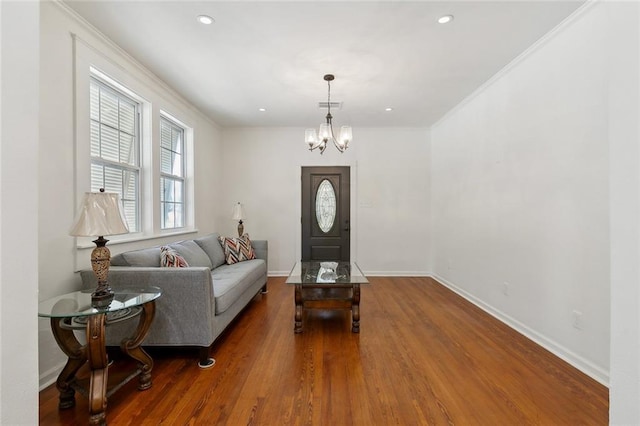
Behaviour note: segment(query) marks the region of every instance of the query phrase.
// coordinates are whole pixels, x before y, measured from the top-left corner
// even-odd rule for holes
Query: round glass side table
[[[75,390],[89,397],[90,425],[106,425],[106,398],[134,377],[139,377],[138,390],[145,390],[151,387],[151,372],[154,360],[142,349],[141,345],[149,330],[155,314],[155,300],[162,295],[162,290],[156,287],[118,289],[114,290],[114,300],[106,307],[99,308],[91,306],[91,290],[76,291],[41,302],[38,308],[38,316],[50,318],[52,332],[60,348],[68,357],[67,363],[57,378],[56,385],[59,392],[59,408],[63,409],[75,406]],[[137,369],[108,390],[108,359],[106,349],[105,328],[111,324],[132,319],[138,317],[138,325],[134,334],[130,339],[125,339],[121,344],[122,351],[136,361]],[[88,390],[76,378],[76,373],[86,362],[89,366],[90,377]],[[74,330],[85,330],[86,343],[82,345],[74,335]]]

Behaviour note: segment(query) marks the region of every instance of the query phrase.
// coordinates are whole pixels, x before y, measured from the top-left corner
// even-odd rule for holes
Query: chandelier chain
[[[328,105],[327,103],[328,111],[329,116],[330,114],[331,103],[330,96],[330,90],[331,92],[330,84],[330,80],[327,81],[328,85]]]

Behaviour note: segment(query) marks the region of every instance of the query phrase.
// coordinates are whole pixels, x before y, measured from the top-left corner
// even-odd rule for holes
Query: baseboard
[[[49,386],[54,383],[55,383],[59,374],[62,370],[64,368],[65,362],[61,362],[60,364],[51,368],[39,376],[39,391],[41,391]]]
[[[288,277],[290,272],[290,270],[288,271],[268,271],[268,277]]]
[[[363,271],[364,275],[368,277],[430,277],[433,275],[429,272],[423,271]]]
[[[473,304],[526,337],[600,383],[609,388],[609,373],[568,349],[557,342],[541,334],[522,323],[472,295],[448,280],[433,273],[432,278],[453,291]]]

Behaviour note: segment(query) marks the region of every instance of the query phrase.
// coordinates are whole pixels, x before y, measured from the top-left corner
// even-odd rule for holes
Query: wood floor
[[[110,425],[496,425],[606,425],[608,421],[608,390],[604,387],[520,335],[429,278],[373,278],[362,290],[361,333],[350,333],[350,313],[343,311],[310,311],[303,316],[303,334],[293,334],[294,318],[293,288],[286,285],[283,278],[270,278],[268,295],[257,296],[212,348],[217,364],[209,370],[201,370],[196,366],[197,351],[173,350],[149,350],[155,361],[152,389],[137,392],[135,379],[108,400],[107,420]],[[86,399],[78,395],[76,408],[61,411],[57,410],[57,391],[53,385],[40,392],[40,425],[87,425],[88,411]]]

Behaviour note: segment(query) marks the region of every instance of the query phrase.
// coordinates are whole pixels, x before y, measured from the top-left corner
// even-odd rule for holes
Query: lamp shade
[[[342,147],[346,148],[348,144],[352,139],[353,137],[352,132],[352,128],[349,126],[342,126],[341,128],[339,141],[338,142]]]
[[[326,141],[330,140],[333,136],[331,126],[329,123],[321,123],[319,129],[319,139],[322,140]]]
[[[73,226],[70,231],[70,235],[75,236],[84,236],[88,237],[123,234],[129,232],[125,217],[122,211],[119,195],[115,193],[99,192],[86,192],[84,196]]]
[[[305,132],[305,142],[309,145],[310,149],[311,147],[315,147],[318,141],[317,134],[315,129],[311,128],[312,129],[306,129]]]
[[[232,219],[235,220],[242,221],[245,217],[245,213],[242,204],[239,202],[234,206],[232,214]]]

